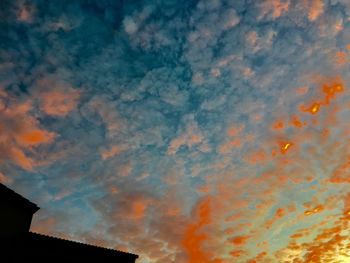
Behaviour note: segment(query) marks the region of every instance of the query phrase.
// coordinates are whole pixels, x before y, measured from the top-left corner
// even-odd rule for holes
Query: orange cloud
[[[330,86],[326,85],[323,86],[322,90],[325,95],[325,100],[324,102],[327,106],[330,103],[331,99],[335,99],[337,93],[340,93],[344,91],[344,88],[342,84],[340,83],[336,83]]]
[[[307,210],[303,213],[306,215],[312,215],[320,212],[324,210],[324,206],[320,205],[317,206],[310,210]]]
[[[5,184],[11,184],[13,180],[11,180],[13,179],[0,172],[0,183]]]
[[[232,250],[234,251],[230,251],[230,255],[235,258],[237,258],[241,257],[248,254],[247,253],[247,252],[243,250]]]
[[[347,52],[339,51],[335,53],[335,55],[334,62],[335,62],[337,66],[343,66],[349,62],[349,56]]]
[[[230,152],[231,151],[236,148],[240,148],[242,145],[242,144],[241,140],[236,138],[237,139],[233,139],[219,146],[219,151],[221,154],[225,154]]]
[[[307,107],[302,107],[302,109],[304,112],[308,112],[312,114],[316,114],[320,109],[321,104],[317,102],[313,103],[310,107],[305,108]]]
[[[75,108],[77,104],[81,94],[81,92],[72,88],[71,86],[64,82],[57,80],[54,76],[49,76],[41,79],[37,82],[37,86],[34,95],[39,99],[40,105],[40,109],[48,115],[59,117],[64,117]]]
[[[311,21],[315,21],[324,11],[324,5],[323,0],[305,0],[304,3],[305,4],[308,10],[308,19]]]
[[[117,155],[121,153],[126,150],[126,147],[122,145],[113,145],[109,150],[105,150],[101,152],[101,156],[103,160],[105,160]]]
[[[54,133],[43,130],[41,130],[35,129],[37,130],[32,130],[24,132],[23,133],[19,135],[17,139],[19,144],[26,146],[37,145],[37,144],[48,143],[52,142],[55,137],[55,135]]]
[[[106,189],[109,193],[108,199],[109,198],[116,200],[115,206],[111,208],[111,219],[114,221],[124,222],[133,225],[139,222],[141,227],[142,222],[146,217],[150,206],[154,205],[156,201],[152,198],[141,193],[125,193],[122,188],[118,188],[114,186],[111,186]]]
[[[263,251],[264,252],[260,252],[257,256],[252,259],[248,260],[247,263],[254,263],[265,262],[265,261],[262,260],[267,256],[267,252]],[[271,260],[267,261],[266,262],[271,262]]]
[[[246,236],[237,236],[233,237],[230,241],[231,243],[237,246],[240,246],[246,244],[247,240],[251,237],[249,236],[248,236],[244,235]]]
[[[140,219],[144,217],[146,209],[148,205],[148,202],[143,200],[136,200],[132,205],[132,210],[131,217],[135,219]]]
[[[350,183],[350,178],[349,174],[350,170],[350,156],[348,156],[346,161],[338,166],[332,173],[329,180],[332,183]]]
[[[307,124],[306,122],[302,122],[299,118],[298,116],[294,115],[292,115],[291,118],[290,123],[297,128],[301,128]]]
[[[291,142],[285,141],[281,141],[280,143],[279,141],[280,148],[280,152],[283,154],[287,153],[287,152],[294,144]]]
[[[334,226],[336,227],[327,228],[321,231],[321,233],[316,236],[312,242],[308,243],[304,243],[301,245],[301,249],[306,252],[303,257],[301,262],[305,263],[310,262],[320,263],[325,262],[331,262],[338,259],[340,252],[346,252],[347,248],[344,242],[348,240],[348,237],[345,235],[341,235],[342,230],[347,229],[340,226]]]
[[[286,214],[286,210],[283,208],[278,208],[275,212],[275,213],[271,220],[267,221],[267,226],[269,227],[277,220],[285,216]]]
[[[267,159],[267,154],[262,150],[255,150],[257,151],[253,151],[244,156],[243,158],[247,163],[252,164],[257,164],[265,162]]]
[[[276,130],[281,130],[285,128],[285,123],[284,125],[283,121],[276,121],[272,126],[273,129]]]
[[[235,149],[237,149],[241,148],[244,144],[253,140],[253,136],[251,134],[247,134],[243,135],[242,133],[245,127],[244,125],[231,125],[226,131],[227,136],[224,141],[218,148],[218,152],[222,154],[226,154],[229,153]]]
[[[290,238],[295,239],[301,238],[305,236],[305,234],[303,233],[296,233],[292,235],[291,234]]]
[[[30,5],[28,4],[30,3],[26,3],[23,1],[18,1],[18,8],[17,17],[18,21],[23,22],[29,23],[33,21],[33,17],[35,9],[34,10],[34,6]]]
[[[211,259],[211,253],[204,249],[203,245],[210,238],[208,233],[205,233],[205,227],[209,225],[212,221],[211,208],[212,202],[210,198],[205,198],[199,202],[195,208],[195,212],[193,221],[187,226],[181,243],[188,257],[187,262],[190,263],[199,263],[197,262],[206,263],[219,263],[223,261],[216,259]]]
[[[261,11],[260,18],[265,16],[269,14],[271,14],[272,18],[275,19],[279,17],[288,11],[290,6],[290,0],[265,0],[260,4],[261,8]]]
[[[244,129],[244,125],[231,125],[227,130],[227,135],[230,137],[234,137],[240,134]]]
[[[197,145],[201,144],[204,140],[204,138],[197,126],[198,125],[193,124],[188,126],[186,131],[177,137],[171,140],[168,149],[167,153],[171,155],[176,153],[181,146],[184,145],[188,146],[190,148],[196,145]]]
[[[328,85],[324,84],[321,91],[323,94],[322,98],[321,98],[317,101],[312,103],[309,107],[305,107],[303,104],[300,108],[302,111],[307,112],[314,114],[318,113],[322,105],[323,106],[327,106],[330,104],[331,100],[336,98],[337,93],[341,93],[345,90],[343,85],[339,80],[335,80],[334,84]]]
[[[0,97],[5,97],[9,102],[6,108],[0,109],[0,161],[10,161],[27,170],[31,170],[39,164],[33,157],[35,154],[35,147],[44,144],[52,143],[57,134],[43,129],[39,126],[38,120],[33,117],[31,113],[32,108],[32,104],[30,100],[20,103],[16,103],[14,99],[9,96],[3,89],[0,93]]]
[[[25,155],[25,154],[21,149],[17,148],[12,148],[11,151],[13,160],[20,166],[23,168],[27,170],[32,170],[34,165],[34,161],[30,158]]]
[[[72,90],[64,91],[53,91],[55,90],[51,91],[44,92],[40,94],[41,104],[41,109],[48,115],[61,117],[65,116],[76,107],[76,105],[81,94],[77,91]]]
[[[343,199],[344,208],[344,212],[347,213],[350,211],[350,192],[348,193],[347,193]]]
[[[300,229],[290,236],[291,240],[286,247],[275,253],[276,258],[281,261],[286,260],[287,256],[290,262],[298,262],[302,263],[315,262],[315,263],[330,262],[348,262],[350,255],[347,251],[350,248],[348,235],[344,233],[348,231],[350,215],[347,209],[349,208],[348,204],[349,194],[344,196],[344,212],[341,214],[330,215],[320,222],[310,226],[306,229]],[[329,196],[326,200],[326,205],[318,205],[304,212],[309,215],[321,212],[328,207],[331,209],[337,209],[334,202],[338,202],[340,196]],[[298,239],[305,237],[309,237],[307,241]],[[304,206],[311,207],[311,203],[306,203]]]

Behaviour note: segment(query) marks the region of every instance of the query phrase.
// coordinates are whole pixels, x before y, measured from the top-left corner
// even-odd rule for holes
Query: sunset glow
[[[281,144],[280,142],[281,148],[281,153],[284,154],[288,151],[293,144],[289,142],[282,142]]]
[[[5,0],[1,2],[0,31],[0,182],[41,206],[33,219],[32,231],[140,254],[139,263],[350,263],[350,2],[346,0],[264,0],[254,1],[234,0],[100,1],[96,0],[54,1]]]

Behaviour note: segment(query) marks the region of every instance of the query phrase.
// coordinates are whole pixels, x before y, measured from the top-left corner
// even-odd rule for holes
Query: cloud
[[[59,231],[60,228],[66,224],[69,224],[69,220],[67,217],[67,215],[61,212],[56,212],[55,215],[50,214],[50,211],[45,209],[46,208],[42,208],[34,215],[32,224],[31,225],[30,231],[43,234],[50,235],[61,238],[71,240],[73,235],[70,233],[64,233]]]
[[[48,234],[66,235],[75,239],[141,254],[141,263],[172,262],[266,262],[294,260],[303,262],[315,255],[321,260],[328,259],[323,247],[338,250],[343,220],[347,219],[348,168],[349,92],[347,15],[349,4],[345,1],[258,1],[248,5],[247,1],[210,0],[206,1],[170,1],[155,3],[127,1],[51,4],[43,5],[39,1],[32,6],[23,1],[5,3],[3,10],[8,33],[0,36],[2,43],[0,85],[0,152],[1,180],[22,191],[44,208],[35,220],[33,229]]]
[[[86,111],[84,107],[84,111],[83,113],[87,118],[91,113],[89,112],[94,112],[98,113],[103,122],[106,127],[107,132],[109,137],[114,137],[124,129],[124,124],[121,118],[112,101],[107,98],[108,97],[99,96],[95,96],[85,105],[86,107]]]
[[[121,153],[125,150],[125,146],[122,145],[118,146],[120,145],[115,145],[113,146],[109,149],[104,150],[101,152],[101,156],[103,160],[105,160],[117,155]]]
[[[17,15],[17,20],[21,22],[28,23],[34,22],[33,21],[35,13],[35,7],[36,6],[32,5],[26,1],[17,1],[18,6]]]
[[[347,227],[347,214],[337,216],[338,220],[336,221],[335,225],[327,226],[325,221],[323,228],[319,229],[321,224],[315,225],[307,232],[303,231],[299,232],[301,235],[294,234],[294,238],[304,237],[304,235],[310,236],[312,230],[313,231],[318,230],[318,233],[311,238],[308,242],[300,243],[294,240],[291,241],[287,247],[277,252],[276,255],[278,258],[282,260],[287,258],[291,260],[298,260],[302,262],[307,262],[311,260],[320,262],[325,261],[329,261],[333,260],[338,259],[340,254],[342,255],[342,259],[346,260],[350,256],[346,253],[347,245],[347,237],[341,234]]]
[[[56,136],[56,133],[48,131],[42,128],[38,120],[31,115],[32,106],[32,102],[28,100],[24,102],[16,102],[14,97],[12,97],[2,89],[2,97],[1,98],[4,104],[0,114],[0,123],[2,131],[0,138],[0,155],[2,161],[11,161],[22,168],[28,170],[32,170],[38,163],[33,158],[35,155],[28,153],[35,151],[35,148],[42,144],[48,144],[53,142]]]
[[[25,132],[19,135],[17,139],[17,143],[24,146],[36,145],[37,144],[47,143],[51,142],[54,136],[52,132],[51,134],[45,131],[41,130],[30,130],[32,131]]]
[[[49,91],[51,92],[43,93],[41,94],[42,104],[42,109],[46,114],[54,116],[64,116],[68,114],[69,112],[75,108],[76,101],[78,96],[76,93],[66,93],[54,91]]]
[[[259,16],[259,20],[260,19],[267,16],[271,16],[272,19],[274,19],[278,18],[288,11],[291,3],[290,4],[290,0],[264,0],[259,4],[260,6],[261,12]]]
[[[123,23],[125,30],[128,34],[132,34],[136,32],[137,30],[138,29],[136,24],[132,18],[128,17],[126,17],[123,22]]]
[[[66,116],[70,112],[75,109],[78,102],[80,96],[80,92],[71,88],[68,84],[54,79],[53,77],[47,77],[42,79],[38,80],[36,87],[36,94],[40,102],[40,109],[46,114],[51,116],[62,117]]]
[[[204,138],[196,123],[193,119],[193,116],[188,116],[186,117],[184,122],[186,123],[186,130],[178,136],[170,141],[167,153],[171,155],[171,154],[175,154],[181,146],[186,146],[190,149],[195,146],[204,143]],[[203,150],[206,151],[206,148]]]
[[[7,185],[11,184],[13,181],[11,178],[2,173],[0,173],[0,183]]]
[[[204,199],[198,203],[194,213],[194,222],[189,224],[186,229],[182,242],[182,244],[188,256],[187,262],[193,263],[196,262],[214,262],[216,263],[223,262],[219,259],[212,259],[211,251],[207,251],[202,247],[209,237],[209,235],[202,231],[204,230],[206,225],[210,224],[212,219],[210,198]]]
[[[309,11],[308,12],[308,19],[311,21],[315,21],[324,11],[324,4],[323,0],[309,0],[311,1],[306,1],[305,0],[304,5],[306,5]]]
[[[104,216],[101,218],[108,227],[107,232],[104,236],[104,240],[111,238],[114,242],[107,243],[118,247],[125,246],[128,251],[141,253],[141,258],[141,262],[149,260],[182,260],[183,257],[179,250],[180,240],[183,232],[182,227],[178,223],[184,220],[179,212],[180,210],[176,211],[177,203],[176,199],[171,208],[165,204],[171,200],[171,196],[163,196],[164,203],[150,194],[144,192],[134,193],[128,192],[126,185],[113,195],[107,196],[93,203],[94,207]],[[112,205],[111,209],[107,210],[105,208],[106,204]],[[142,251],[147,251],[147,253],[142,253]],[[151,238],[147,233],[151,234]]]

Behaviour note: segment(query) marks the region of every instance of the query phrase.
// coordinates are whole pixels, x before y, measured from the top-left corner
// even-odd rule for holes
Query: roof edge
[[[139,255],[128,252],[118,250],[106,247],[103,247],[95,245],[84,243],[78,241],[70,240],[58,237],[51,236],[35,232],[31,231],[29,231],[29,234],[31,234],[47,238],[50,238],[58,240],[62,240],[62,241],[75,243],[81,245],[88,246],[96,248],[98,248],[111,251],[112,252],[116,252],[126,254],[129,256],[136,258],[139,258]]]

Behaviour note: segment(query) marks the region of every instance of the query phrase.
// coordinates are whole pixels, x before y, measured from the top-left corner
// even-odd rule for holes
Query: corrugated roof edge
[[[51,238],[64,241],[70,242],[82,245],[96,248],[105,249],[110,251],[122,253],[127,254],[136,258],[140,257],[139,256],[135,254],[118,250],[104,247],[88,244],[77,241],[70,240],[57,237],[47,235],[35,232],[30,231],[29,233],[32,234],[47,238]]]

